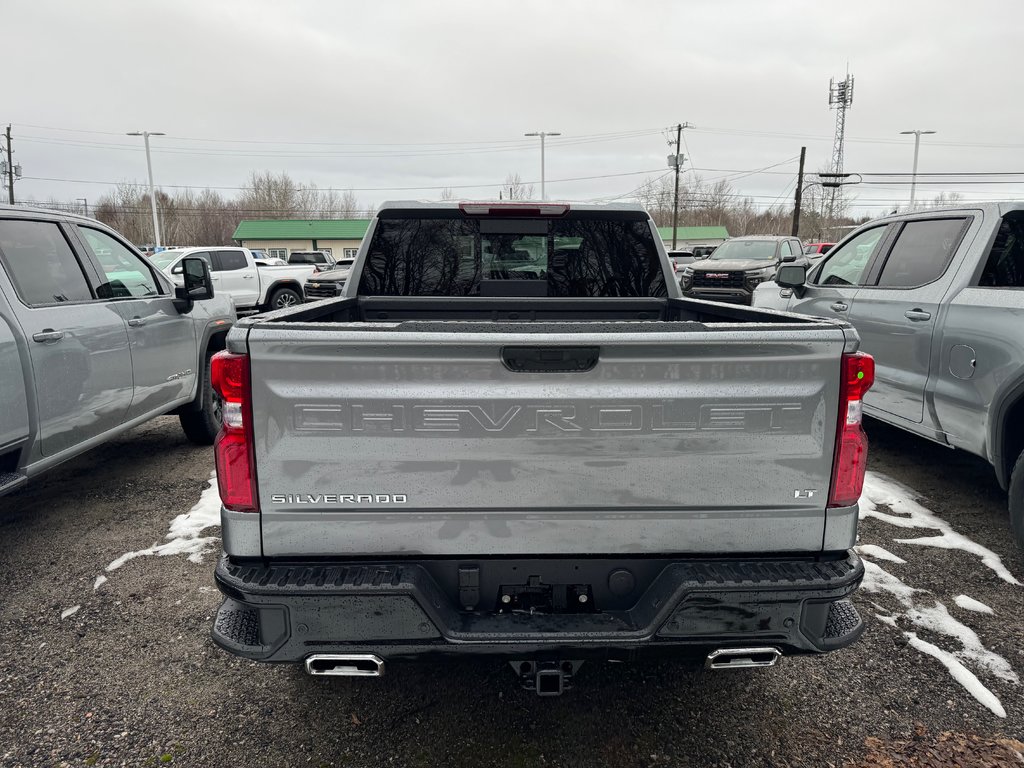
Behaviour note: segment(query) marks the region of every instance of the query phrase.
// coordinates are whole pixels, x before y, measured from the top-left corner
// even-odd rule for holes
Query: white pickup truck
[[[195,247],[182,249],[167,250],[152,256],[152,262],[178,285],[182,284],[182,259],[188,256],[201,258],[209,264],[212,278],[217,294],[230,294],[238,310],[263,310],[278,309],[302,303],[305,281],[315,273],[314,265],[263,266],[257,263],[253,254],[249,249],[237,247]]]

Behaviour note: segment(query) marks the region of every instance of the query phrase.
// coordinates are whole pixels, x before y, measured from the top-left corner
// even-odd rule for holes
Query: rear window
[[[581,212],[557,219],[530,218],[518,219],[472,218],[458,213],[433,217],[381,218],[377,223],[359,282],[359,295],[390,296],[456,296],[477,297],[500,296],[546,297],[659,297],[668,294],[656,243],[647,218],[642,215],[587,214]]]
[[[290,263],[309,264],[324,264],[328,263],[328,259],[326,255],[321,253],[294,253],[289,256],[288,260]]]

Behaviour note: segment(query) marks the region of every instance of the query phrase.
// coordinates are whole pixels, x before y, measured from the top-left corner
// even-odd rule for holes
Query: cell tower
[[[829,108],[836,110],[836,121],[835,134],[830,171],[834,174],[843,174],[846,112],[848,108],[852,106],[854,89],[854,77],[847,72],[845,79],[837,82],[833,77],[830,81],[829,94]],[[833,218],[837,196],[839,192],[839,188],[832,188],[827,209],[827,216],[830,223]]]

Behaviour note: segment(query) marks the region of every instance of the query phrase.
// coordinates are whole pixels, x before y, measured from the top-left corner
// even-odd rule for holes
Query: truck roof
[[[536,200],[515,200],[509,201],[491,200],[443,201],[439,202],[420,200],[397,200],[383,202],[377,211],[396,209],[407,210],[458,210],[462,205],[521,206],[565,206],[574,211],[619,211],[646,212],[646,208],[638,203],[582,203],[553,200],[542,201]]]

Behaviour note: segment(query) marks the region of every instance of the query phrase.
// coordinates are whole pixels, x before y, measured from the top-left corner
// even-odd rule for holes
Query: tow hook
[[[572,679],[582,664],[583,660],[518,660],[509,662],[513,669],[519,677],[523,689],[534,691],[538,696],[558,696],[571,688]]]

